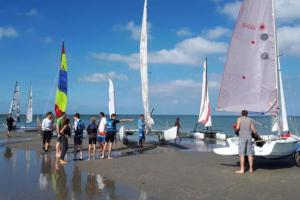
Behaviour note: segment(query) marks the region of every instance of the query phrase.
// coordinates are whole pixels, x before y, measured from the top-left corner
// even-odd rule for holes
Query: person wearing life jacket
[[[113,113],[112,115],[111,113],[111,118],[108,120],[107,120],[105,132],[106,134],[105,138],[105,142],[102,153],[101,159],[104,159],[105,155],[105,150],[106,152],[107,145],[109,145],[108,150],[108,159],[112,159],[111,154],[112,146],[112,142],[113,144],[116,135],[117,129],[117,124],[121,122],[127,122],[134,121],[131,119],[119,119],[121,120],[116,119],[117,115]]]
[[[74,118],[74,133],[75,131],[74,140],[74,157],[73,161],[78,160],[77,157],[77,152],[80,151],[80,156],[79,160],[83,160],[82,142],[83,138],[83,132],[85,128],[85,126],[83,122],[82,122],[80,118],[80,114],[79,113],[75,113]]]

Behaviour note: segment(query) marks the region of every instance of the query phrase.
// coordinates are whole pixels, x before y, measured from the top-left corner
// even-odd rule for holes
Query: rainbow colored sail
[[[59,72],[58,83],[58,87],[56,93],[55,106],[55,110],[56,116],[57,118],[62,116],[66,111],[67,105],[67,90],[68,86],[67,72],[67,63],[64,45],[64,43],[62,44],[61,59],[61,63]]]

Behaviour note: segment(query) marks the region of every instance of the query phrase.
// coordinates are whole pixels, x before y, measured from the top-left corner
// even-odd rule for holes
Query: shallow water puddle
[[[80,170],[76,163],[71,162],[64,166],[59,165],[56,161],[56,158],[51,154],[40,154],[35,151],[25,150],[18,150],[7,147],[0,147],[0,176],[2,180],[0,183],[0,199],[67,199],[101,199],[105,200],[112,199],[129,199],[136,199],[143,200],[154,199],[153,197],[149,197],[145,192],[136,190],[130,187],[124,185],[118,182],[107,179],[99,174],[85,172]]]

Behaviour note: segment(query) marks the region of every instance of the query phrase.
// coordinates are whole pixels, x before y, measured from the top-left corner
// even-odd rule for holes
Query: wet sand
[[[175,144],[171,144],[163,146],[158,146],[155,144],[148,144],[141,150],[137,150],[133,143],[130,149],[119,143],[115,146],[114,159],[110,160],[100,160],[75,162],[80,169],[89,173],[101,174],[105,178],[116,181],[128,186],[147,193],[147,199],[157,198],[162,199],[243,199],[270,199],[274,200],[281,199],[294,199],[299,197],[298,191],[300,176],[300,168],[295,167],[292,160],[289,158],[282,160],[275,160],[255,159],[255,173],[251,174],[247,172],[243,175],[236,175],[234,170],[238,170],[238,157],[231,157],[219,156],[209,152],[195,152],[182,142],[185,145]],[[41,153],[41,145],[40,136],[35,133],[28,133],[24,136],[18,133],[12,138],[32,138],[32,141],[16,142],[8,142],[7,146],[18,149],[31,149]],[[68,166],[73,165],[72,154],[70,154]],[[2,133],[0,136],[0,140],[5,140],[6,136]],[[52,139],[53,148],[57,139]],[[87,147],[87,138],[83,146]],[[70,138],[71,147],[73,142]]]

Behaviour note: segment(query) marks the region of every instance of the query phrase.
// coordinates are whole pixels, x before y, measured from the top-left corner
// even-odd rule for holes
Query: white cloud
[[[186,80],[175,80],[170,82],[164,83],[158,83],[151,85],[150,86],[150,92],[154,94],[160,95],[169,96],[177,94],[183,94],[183,92],[187,92],[191,94],[195,94],[199,95],[202,87],[200,82],[195,82],[194,80],[188,79],[184,79]],[[209,81],[209,88],[212,89],[218,89],[220,84],[219,82],[220,76],[221,75],[216,76],[215,74],[210,74],[212,75],[208,75],[214,80]]]
[[[35,16],[39,14],[38,10],[34,8],[31,9],[25,13],[25,15],[30,16]]]
[[[7,38],[12,37],[16,37],[18,36],[18,32],[12,27],[6,27],[8,28],[4,27],[0,27],[0,39],[7,37]]]
[[[44,39],[44,43],[49,44],[51,44],[53,42],[53,38],[50,36],[46,36]]]
[[[297,19],[300,19],[300,11],[299,13],[300,7],[300,1],[298,0],[277,0],[273,2],[275,2],[276,14],[276,18],[279,20],[284,22],[293,21]],[[241,1],[237,0],[235,0],[235,1],[227,3],[224,4],[223,7],[219,8],[219,12],[223,14],[228,15],[231,19],[235,19],[238,15],[241,4]]]
[[[213,29],[207,30],[206,29],[203,33],[203,35],[206,35],[204,36],[210,39],[216,39],[220,38],[224,36],[229,36],[231,32],[230,29],[224,27],[218,26]]]
[[[109,72],[107,73],[95,73],[90,75],[86,75],[79,78],[80,81],[89,82],[94,83],[107,81],[110,78],[116,80],[128,80],[128,79],[127,75],[122,74],[118,74],[115,72]]]
[[[118,31],[125,31],[130,32],[130,34],[131,38],[135,40],[139,40],[140,39],[140,35],[141,27],[139,25],[135,25],[134,21],[130,21],[125,25],[115,25],[113,28],[113,30]]]
[[[193,66],[199,65],[202,61],[203,57],[209,54],[225,53],[227,48],[227,44],[223,42],[217,42],[206,39],[200,36],[196,36],[198,37],[189,38],[177,43],[173,49],[163,49],[153,52],[148,52],[148,63],[157,64],[178,64],[195,65]],[[128,64],[129,67],[133,69],[139,69],[139,54],[137,53],[132,54],[128,55],[124,55],[112,53],[90,53],[91,57],[96,59],[115,62],[122,62]]]
[[[300,11],[299,13],[300,7],[300,1],[298,0],[277,0],[275,1],[276,11],[276,18],[277,16],[279,20],[286,21],[300,19]]]
[[[237,18],[241,4],[242,3],[238,0],[233,1],[235,2],[231,2],[224,4],[225,5],[221,8],[219,10],[220,13],[227,15],[231,18],[233,19]]]
[[[181,37],[190,36],[193,34],[187,27],[182,27],[184,28],[180,28],[176,33],[176,35]]]
[[[292,55],[300,56],[300,25],[296,26],[285,26],[278,28],[278,44],[279,42],[280,53]]]

